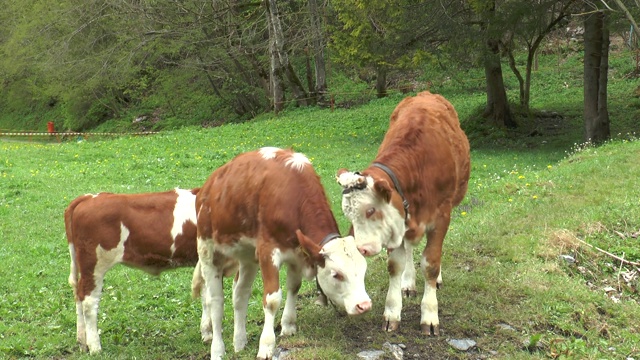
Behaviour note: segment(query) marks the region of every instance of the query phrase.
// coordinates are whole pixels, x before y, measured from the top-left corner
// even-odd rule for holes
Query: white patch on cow
[[[274,159],[279,151],[282,151],[282,149],[275,147],[264,147],[259,150],[260,155],[265,159],[268,160]]]
[[[439,326],[438,309],[438,303],[436,295],[436,288],[431,286],[429,281],[425,281],[425,289],[423,297],[421,303],[421,323],[426,325],[435,327]]]
[[[400,211],[391,204],[377,197],[373,187],[374,181],[372,177],[346,172],[338,176],[338,183],[343,184],[353,184],[348,186],[343,186],[347,192],[342,195],[342,210],[353,226],[357,247],[368,255],[376,255],[384,248],[394,249],[401,246],[406,228],[404,216]],[[366,217],[366,210],[371,207],[375,208],[377,212],[381,212],[383,216],[370,219]],[[363,178],[366,183],[366,187],[362,189],[353,189],[349,186],[363,183]]]
[[[272,262],[275,267],[279,269],[283,264],[287,264],[297,269],[301,269],[302,275],[305,279],[312,279],[316,276],[315,267],[309,267],[304,260],[304,258],[300,257],[299,252],[293,249],[289,249],[284,251],[276,247],[272,252],[271,256]]]
[[[285,161],[285,165],[297,171],[301,172],[304,168],[306,166],[311,164],[310,160],[303,154],[301,153],[294,153]]]
[[[251,261],[255,262],[257,261],[255,253],[256,245],[256,238],[245,237],[241,237],[235,242],[231,244],[216,244],[216,250],[230,258],[236,259],[240,262],[247,262]]]
[[[82,303],[82,311],[84,316],[84,320],[86,332],[86,343],[89,349],[90,354],[94,354],[101,351],[101,347],[97,323],[97,317],[99,301],[102,290],[102,282],[100,285],[96,284],[96,288],[92,291],[90,295],[85,297]]]
[[[263,331],[260,337],[259,348],[257,358],[266,359],[272,359],[275,348],[275,337],[274,326],[276,315],[281,303],[282,296],[282,292],[279,288],[278,291],[274,293],[268,294],[265,297],[265,305],[263,308],[265,317],[264,318],[264,322]]]
[[[96,249],[97,262],[94,271],[94,278],[102,280],[106,271],[116,264],[121,263],[123,259],[125,242],[126,242],[130,234],[129,230],[122,222],[121,225],[120,240],[116,247],[110,250],[106,250],[99,244]]]
[[[321,253],[325,258],[325,267],[318,267],[317,279],[327,298],[337,307],[350,315],[354,315],[363,313],[369,310],[371,306],[371,301],[365,289],[364,277],[366,272],[367,266],[366,260],[360,253],[355,245],[353,237],[349,236],[347,237],[334,239],[323,246]]]
[[[413,261],[413,255],[414,245],[408,241],[404,241],[405,254],[405,265],[404,270],[402,274],[402,280],[401,285],[402,291],[412,292],[416,292],[416,287],[415,283],[416,275],[415,267]]]
[[[279,269],[280,267],[283,262],[282,253],[280,249],[278,248],[274,248],[271,255],[272,262],[275,268]]]
[[[171,231],[172,240],[171,251],[172,257],[175,252],[176,247],[175,240],[182,232],[184,223],[190,221],[195,224],[197,220],[195,208],[195,202],[196,196],[190,191],[176,188],[175,191],[178,195],[173,213],[173,225]]]
[[[436,287],[431,286],[431,282],[425,276],[425,287],[423,297],[421,303],[421,324],[425,324],[434,327],[439,325],[438,310],[438,303],[436,293]],[[429,266],[429,263],[423,256],[420,264],[423,275]],[[437,282],[438,280],[441,284],[442,279],[439,274]]]
[[[344,172],[336,178],[337,182],[344,188],[351,188],[359,185],[360,183],[364,178],[365,177],[361,175],[353,172]]]
[[[385,320],[392,323],[401,321],[402,297],[402,275],[407,262],[405,257],[409,256],[406,252],[404,247],[400,246],[390,253],[388,258],[389,268],[393,268],[397,271],[390,273],[388,290],[385,304],[385,308],[383,316]]]

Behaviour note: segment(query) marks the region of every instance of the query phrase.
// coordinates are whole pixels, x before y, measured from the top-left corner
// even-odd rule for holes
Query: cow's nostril
[[[371,301],[365,301],[361,303],[356,305],[356,307],[358,311],[358,313],[363,313],[369,311],[371,308]]]

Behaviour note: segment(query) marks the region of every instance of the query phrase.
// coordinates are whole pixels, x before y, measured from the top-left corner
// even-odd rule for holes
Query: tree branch
[[[640,263],[627,260],[624,259],[618,256],[599,248],[592,245],[576,237],[577,240],[582,243],[590,247],[591,248],[603,253],[623,263],[634,266],[640,266]]]

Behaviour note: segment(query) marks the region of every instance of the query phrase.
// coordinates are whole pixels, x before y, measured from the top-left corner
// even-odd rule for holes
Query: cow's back
[[[320,181],[309,162],[304,166],[297,167],[288,161],[294,153],[289,150],[276,150],[273,158],[266,158],[258,151],[241,154],[212,173],[200,191],[197,198],[198,220],[200,235],[207,238],[215,237],[216,241],[222,243],[232,243],[238,241],[240,237],[257,238],[260,231],[279,241],[278,247],[297,247],[296,228],[304,231],[309,222],[329,223],[331,227],[337,227]]]
[[[429,194],[445,193],[454,206],[460,203],[467,191],[470,168],[469,143],[460,125],[457,113],[451,103],[442,96],[425,91],[414,97],[406,98],[400,102],[391,115],[389,129],[380,147],[376,160],[397,170],[406,192],[411,193],[425,187]]]

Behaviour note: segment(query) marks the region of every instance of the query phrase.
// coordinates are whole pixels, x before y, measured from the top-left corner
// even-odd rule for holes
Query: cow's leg
[[[209,309],[207,308],[207,304],[205,296],[205,292],[203,292],[202,288],[204,285],[204,280],[202,276],[202,271],[199,261],[195,266],[192,278],[192,297],[201,297],[202,313],[200,327],[201,337],[203,342],[207,342],[211,341],[212,337],[212,327]]]
[[[402,289],[401,285],[403,272],[406,264],[405,256],[406,256],[405,248],[401,246],[389,252],[388,265],[389,277],[389,286],[385,304],[383,330],[388,331],[393,331],[397,329],[401,320],[402,298]]]
[[[82,350],[87,351],[86,334],[86,330],[82,305],[82,301],[80,299],[84,298],[84,293],[81,292],[78,281],[78,263],[76,258],[75,247],[73,244],[69,244],[70,260],[70,273],[68,281],[72,288],[73,289],[74,299],[76,306],[77,341],[81,345]]]
[[[402,292],[405,297],[413,297],[417,296],[416,286],[415,283],[416,277],[416,273],[415,266],[413,262],[413,256],[414,244],[409,241],[404,240],[405,257],[406,261],[404,270],[402,274]]]
[[[436,222],[436,226],[427,233],[427,243],[422,255],[421,266],[425,279],[425,285],[424,294],[421,303],[421,326],[422,332],[426,335],[439,335],[438,303],[436,293],[438,282],[441,282],[440,272],[441,266],[442,245],[450,222],[450,216],[448,212],[444,212],[443,215],[439,216]]]
[[[76,307],[77,329],[77,341],[80,345],[83,352],[88,350],[86,338],[86,325],[84,319],[84,315],[83,310],[82,301],[76,299]]]
[[[233,292],[234,318],[234,348],[235,352],[238,352],[245,348],[247,342],[246,329],[246,323],[248,303],[251,293],[252,285],[257,273],[258,266],[255,262],[249,261],[247,262],[241,262],[237,275],[234,281]]]
[[[225,264],[221,254],[215,253],[215,247],[212,239],[206,239],[198,238],[198,253],[201,271],[204,282],[204,289],[205,305],[203,311],[207,311],[212,328],[211,359],[216,360],[221,359],[225,353],[225,348],[222,336],[222,323],[224,306],[223,279],[223,267],[218,264]]]
[[[282,298],[282,294],[279,283],[279,264],[275,264],[270,251],[265,249],[259,256],[260,268],[262,275],[264,289],[263,298],[264,322],[263,330],[260,339],[259,348],[257,356],[258,359],[272,359],[275,348],[275,336],[274,327],[276,315],[281,303]]]
[[[298,293],[300,289],[302,281],[302,274],[299,268],[294,265],[289,265],[287,269],[287,295],[284,309],[281,321],[281,335],[294,335],[296,332],[296,306]]]
[[[78,282],[78,288],[81,293],[79,298],[83,299],[77,305],[77,313],[82,313],[82,320],[80,320],[84,325],[86,346],[92,355],[101,351],[101,346],[97,322],[97,316],[103,285],[104,276],[106,272],[113,264],[100,263],[100,259],[98,259],[98,264],[86,262],[80,266],[80,278]],[[94,274],[92,276],[87,274]]]

